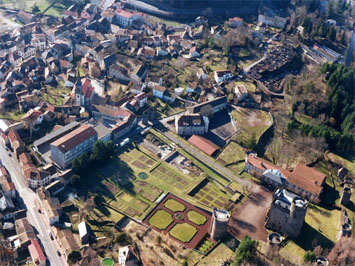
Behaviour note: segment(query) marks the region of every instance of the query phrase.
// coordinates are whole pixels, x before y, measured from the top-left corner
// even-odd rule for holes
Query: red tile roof
[[[190,143],[205,153],[211,156],[212,155],[218,150],[221,148],[209,140],[203,137],[196,135],[192,135],[188,140],[189,144]]]
[[[319,196],[322,190],[322,188],[326,175],[314,169],[303,164],[299,164],[294,168],[292,172],[289,171],[280,167],[276,166],[269,162],[265,160],[258,157],[252,156],[254,155],[249,155],[247,159],[248,163],[259,169],[263,171],[269,169],[279,169],[289,183],[293,184],[302,189],[311,193]]]
[[[29,154],[25,152],[21,153],[19,156],[19,160],[22,165],[31,164],[32,164],[32,160]]]
[[[298,164],[287,178],[290,183],[294,184],[299,187],[314,194],[319,196],[322,191],[324,181],[326,177],[326,175],[314,169],[303,164]]]
[[[31,256],[32,260],[35,265],[39,265],[42,261],[43,262],[45,263],[46,259],[42,250],[37,239],[31,239],[31,243],[28,247],[29,252]]]
[[[24,143],[18,134],[15,130],[11,129],[8,134],[8,137],[10,141],[12,147],[15,151],[16,153],[20,153],[25,149],[25,145]]]
[[[21,120],[25,120],[31,122],[35,122],[42,113],[41,111],[37,111],[33,109],[29,110],[21,119]]]
[[[7,171],[5,167],[0,167],[0,176],[6,176],[7,178],[8,174]]]
[[[83,81],[82,92],[86,99],[90,99],[91,98],[94,91],[94,87],[91,86],[91,80],[85,78],[84,83]]]
[[[117,15],[128,19],[135,15],[135,13],[124,10],[118,9],[117,8],[116,13]]]
[[[70,150],[78,145],[84,141],[92,137],[98,133],[89,125],[85,124],[84,124],[78,128],[64,136],[53,142],[51,145],[56,146],[64,153]]]

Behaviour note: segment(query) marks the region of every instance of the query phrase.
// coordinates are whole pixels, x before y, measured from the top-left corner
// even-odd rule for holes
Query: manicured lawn
[[[225,165],[228,164],[236,162],[242,160],[244,160],[245,156],[245,153],[243,148],[237,143],[233,141],[227,145],[219,155],[217,158],[218,161]]]
[[[102,262],[102,265],[105,266],[113,266],[114,264],[114,263],[113,259],[109,258],[104,258]]]
[[[176,224],[169,232],[170,235],[179,240],[185,243],[189,242],[194,236],[197,232],[197,229],[193,226],[189,224],[185,223],[181,223],[183,224]]]
[[[187,214],[189,220],[194,223],[198,225],[202,225],[206,222],[207,218],[203,215],[195,211],[189,211]]]
[[[185,210],[185,206],[182,204],[172,199],[168,199],[164,204],[164,206],[174,212],[180,212]]]
[[[149,220],[149,224],[150,224],[158,229],[160,229],[162,230],[167,228],[173,221],[172,215],[163,210],[158,210]]]

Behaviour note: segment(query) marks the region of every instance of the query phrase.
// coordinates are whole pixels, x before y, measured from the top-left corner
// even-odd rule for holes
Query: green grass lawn
[[[230,183],[229,186],[232,190],[241,192],[242,190],[242,185],[234,181]]]
[[[164,204],[165,207],[174,212],[179,212],[184,211],[186,207],[182,204],[178,202],[173,199],[168,199]]]
[[[197,229],[193,226],[189,224],[185,223],[181,223],[183,224],[176,224],[169,232],[170,235],[179,240],[185,243],[188,243],[194,236],[197,232]]]
[[[188,219],[192,222],[198,225],[202,225],[206,222],[207,218],[203,215],[195,211],[189,211],[187,214]]]
[[[215,249],[201,260],[200,261],[197,265],[199,266],[206,265],[222,265],[222,264],[225,260],[230,258],[234,258],[235,254],[233,251],[224,244],[222,243],[220,243]]]
[[[255,136],[256,142],[258,142],[263,133],[270,127],[271,127],[273,123],[273,119],[271,115],[266,112],[261,110],[244,108],[240,107],[236,107],[231,113],[234,120],[237,126],[241,128],[240,132],[232,138],[237,141],[250,139],[251,136]]]
[[[290,240],[289,240],[286,245],[282,248],[280,249],[279,254],[286,259],[291,262],[298,265],[302,265],[303,263],[303,257],[306,252],[303,248],[299,247],[294,241]]]
[[[243,171],[245,166],[245,162],[240,162],[240,163],[229,165],[228,168],[232,170],[234,172],[238,174],[239,174]]]
[[[341,211],[335,209],[330,211],[324,208],[317,206],[312,205],[312,206],[308,208],[306,218],[306,222],[316,230],[320,231],[323,235],[335,243],[337,241],[336,236],[339,230],[341,223]]]
[[[170,116],[183,111],[185,110],[184,103],[181,101],[177,99],[172,103],[169,103],[165,102],[158,98],[154,98],[154,101],[159,104],[158,105],[155,109],[160,113],[162,117]],[[152,107],[154,104],[153,102],[149,102],[149,103]]]
[[[16,122],[20,121],[22,117],[26,114],[19,110],[6,110],[5,112],[1,112],[0,114],[0,118],[3,119],[8,119]]]
[[[231,141],[223,150],[218,156],[217,159],[220,162],[224,165],[233,163],[245,159],[245,153],[243,148],[237,143],[233,141]]]
[[[354,175],[355,175],[355,158],[349,158],[352,160],[349,160],[336,154],[332,153],[327,153],[326,156],[332,161],[340,165],[342,165],[349,171]]]
[[[71,91],[72,90],[62,87],[64,88],[56,88],[48,86],[47,87],[47,92],[43,92],[42,94],[42,98],[47,102],[50,104],[55,105],[61,105],[63,104],[65,99],[64,95],[68,95]]]
[[[113,259],[109,258],[104,258],[102,262],[102,265],[105,266],[113,266],[114,264],[114,263]]]
[[[157,228],[158,229],[164,230],[165,229],[173,222],[173,218],[172,218],[171,214],[163,210],[159,210],[148,220],[149,224]]]
[[[31,12],[32,10],[33,5],[36,3],[40,10],[41,13],[43,11],[52,3],[48,0],[31,0],[15,1],[5,0],[1,2],[3,2],[3,6],[9,8],[15,8],[20,9]],[[59,17],[61,16],[63,11],[68,7],[62,3],[57,2],[48,10],[47,10],[45,14],[54,16]]]
[[[242,81],[238,81],[234,83],[235,86],[242,85],[244,85],[250,94],[251,93],[255,93],[256,89],[256,87],[253,83],[249,82]]]

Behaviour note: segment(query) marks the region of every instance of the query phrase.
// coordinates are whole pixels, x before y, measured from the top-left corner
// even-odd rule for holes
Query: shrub
[[[81,255],[79,251],[75,250],[73,250],[68,256],[68,262],[72,263],[73,264],[80,260],[81,259]]]
[[[72,186],[76,188],[79,188],[81,184],[81,180],[82,181],[80,176],[76,174],[74,174],[70,177],[69,184]]]
[[[124,233],[121,233],[115,236],[114,242],[117,243],[121,244],[125,244],[129,242],[129,240],[130,240],[128,235],[127,234],[123,232]]]
[[[314,252],[312,251],[307,251],[304,255],[304,261],[307,262],[314,262],[316,260],[316,256]]]

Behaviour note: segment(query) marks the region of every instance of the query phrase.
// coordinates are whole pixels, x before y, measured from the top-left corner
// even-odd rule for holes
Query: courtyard
[[[264,226],[266,214],[271,204],[272,200],[272,193],[261,186],[256,185],[251,188],[251,194],[239,205],[233,209],[229,223],[229,233],[238,239],[241,239],[248,234],[251,238],[259,240],[266,241],[268,233]]]

